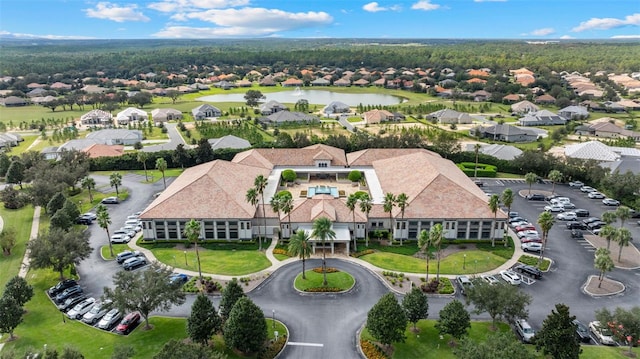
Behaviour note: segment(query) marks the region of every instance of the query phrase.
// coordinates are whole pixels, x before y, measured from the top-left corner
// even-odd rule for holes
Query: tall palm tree
[[[201,222],[192,219],[186,223],[184,231],[184,235],[187,237],[190,242],[194,244],[197,260],[198,269],[200,282],[202,285],[202,277],[200,257],[199,256],[198,243],[201,233]]]
[[[297,256],[301,259],[302,263],[302,279],[306,279],[305,260],[310,258],[311,252],[311,247],[309,241],[310,237],[305,230],[299,229],[290,239],[288,246],[288,250],[289,254],[293,256]]]
[[[142,163],[143,165],[144,170],[145,174],[145,180],[146,182],[150,181],[148,179],[146,161],[148,160],[149,156],[150,155],[146,152],[142,151],[138,151],[137,154],[137,161]]]
[[[542,263],[545,248],[547,243],[548,237],[549,232],[553,226],[554,222],[553,216],[550,212],[544,211],[538,216],[538,223],[542,231],[542,247],[540,253],[539,259],[539,263]]]
[[[528,194],[531,194],[531,190],[532,184],[536,182],[538,176],[535,173],[531,172],[530,172],[525,175],[525,180],[526,182],[529,186],[529,190]]]
[[[91,202],[93,202],[92,191],[94,188],[95,190],[96,183],[94,179],[92,177],[86,176],[81,181],[81,187],[83,188],[87,188],[90,201]]]
[[[166,185],[165,172],[167,168],[167,163],[165,159],[163,158],[158,158],[155,165],[157,170],[158,170],[161,172],[163,180],[164,188],[165,189],[166,189]]]
[[[552,182],[552,194],[555,193],[555,186],[557,182],[561,182],[563,178],[563,173],[557,170],[551,170],[548,175],[548,177]]]
[[[264,191],[266,187],[268,182],[266,178],[262,175],[258,175],[255,179],[254,181],[254,185],[256,190],[261,197],[263,220],[263,224],[264,234],[266,237],[266,215],[265,210]],[[259,250],[262,250],[262,241],[260,241],[259,246]]]
[[[100,203],[97,207],[96,218],[97,216],[97,221],[99,226],[106,231],[110,252],[111,257],[114,257],[113,249],[110,237],[109,226],[112,223],[108,212],[107,207]]]
[[[606,225],[602,227],[598,235],[603,238],[607,240],[607,245],[606,249],[609,250],[610,248],[610,242],[616,238],[617,232],[618,230],[609,224],[606,224]]]
[[[391,193],[387,193],[385,196],[384,200],[383,207],[384,212],[388,212],[389,214],[389,235],[388,237],[391,242],[391,239],[392,241],[394,228],[392,214],[393,208],[395,205],[396,200],[395,196]]]
[[[363,213],[365,213],[366,222],[365,227],[365,246],[368,247],[369,233],[368,228],[368,224],[369,214],[372,209],[372,205],[373,205],[372,201],[367,193],[365,193],[361,195],[359,199],[360,209]]]
[[[474,175],[474,179],[477,179],[477,172],[479,156],[479,151],[481,147],[482,146],[478,143],[477,142],[474,146],[475,156],[475,160]],[[495,138],[494,139],[495,141]]]
[[[509,187],[502,192],[501,199],[502,203],[507,207],[507,213],[510,214],[511,212],[511,207],[513,203],[514,199],[514,195],[512,190]],[[508,243],[507,239],[504,242],[504,246],[506,247]]]
[[[620,228],[624,227],[625,221],[631,217],[631,212],[629,208],[625,206],[619,206],[615,212],[615,213],[617,217],[620,221]]]
[[[293,199],[291,195],[287,196],[284,196],[281,200],[281,209],[282,211],[287,217],[289,227],[289,231],[291,231],[291,225],[290,214],[293,209]]]
[[[494,216],[494,220],[492,223],[491,235],[492,247],[495,247],[495,234],[494,236],[495,231],[497,216],[497,212],[499,208],[499,204],[500,200],[498,195],[496,194],[491,195],[491,196],[488,204],[491,212],[492,212]]]
[[[440,254],[441,244],[443,237],[443,233],[442,224],[438,223],[433,226],[429,232],[429,237],[430,241],[436,248],[437,272],[436,279],[439,283],[440,263]]]
[[[278,224],[279,234],[280,232],[281,226],[281,222],[280,218],[281,212],[282,202],[280,197],[277,194],[272,197],[270,201],[270,205],[273,211],[277,213],[278,219]]]
[[[396,203],[401,212],[401,220],[404,225],[404,217],[406,208],[408,205],[408,196],[404,193],[400,193],[396,198]],[[401,229],[400,242],[400,246],[404,243],[402,242],[403,238],[404,230]]]
[[[355,193],[353,193],[348,196],[346,203],[346,205],[352,214],[353,226],[353,246],[355,252],[356,250],[357,253],[356,235],[355,209],[358,201],[358,195]]]
[[[598,288],[600,288],[606,272],[610,271],[614,268],[614,264],[610,256],[610,250],[603,248],[598,248],[595,253],[594,267],[599,270],[599,283]]]
[[[257,206],[259,202],[257,190],[255,188],[251,188],[247,190],[245,197],[246,201],[255,207]],[[258,237],[259,242],[260,241],[260,237]],[[260,248],[261,250],[261,246],[260,244]]]
[[[631,233],[628,228],[619,228],[617,231],[616,236],[614,240],[618,243],[619,247],[619,251],[617,260],[620,261],[623,248],[624,247],[629,246],[630,242],[632,238]]]
[[[326,271],[326,255],[325,244],[326,240],[334,241],[336,234],[331,228],[332,224],[330,220],[326,217],[322,217],[314,220],[313,227],[312,236],[316,238],[320,239],[323,247],[323,259],[322,263],[323,279],[323,286],[327,286]]]
[[[431,240],[429,234],[429,232],[423,229],[420,233],[418,240],[418,246],[426,255],[426,279],[425,283],[428,283],[429,271],[430,250]]]
[[[110,183],[111,187],[115,187],[116,193],[116,197],[120,196],[119,195],[119,186],[123,185],[122,184],[122,176],[121,174],[117,172],[113,172],[110,176]]]

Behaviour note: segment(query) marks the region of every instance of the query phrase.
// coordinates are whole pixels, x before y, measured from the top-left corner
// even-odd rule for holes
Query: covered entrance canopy
[[[350,246],[351,236],[348,224],[337,223],[333,223],[331,228],[336,234],[336,238],[333,240],[325,240],[325,246],[331,248],[331,253],[334,254],[336,244],[346,244],[346,250],[347,256],[350,252]],[[323,248],[321,240],[315,237],[311,236],[311,234],[313,231],[312,225],[305,224],[299,226],[297,230],[303,230],[309,234],[311,237],[309,241],[313,246],[313,253],[315,254],[317,248]]]

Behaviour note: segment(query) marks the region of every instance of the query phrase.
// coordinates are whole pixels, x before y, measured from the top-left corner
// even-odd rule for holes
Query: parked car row
[[[135,213],[135,214],[128,216],[123,226],[119,229],[114,231],[110,239],[111,243],[118,244],[122,244],[127,243],[136,236],[136,234],[142,230],[142,225],[138,218],[140,212]]]

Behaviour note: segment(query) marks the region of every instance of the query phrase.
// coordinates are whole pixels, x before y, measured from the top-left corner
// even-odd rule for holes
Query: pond
[[[311,104],[328,104],[334,101],[339,101],[350,106],[367,105],[396,105],[402,102],[402,98],[390,95],[366,93],[362,94],[342,93],[319,90],[302,90],[298,88],[293,90],[263,94],[267,97],[263,102],[274,100],[283,103],[295,103],[301,99],[305,99]],[[213,102],[245,102],[244,93],[213,95],[197,98],[198,101]]]

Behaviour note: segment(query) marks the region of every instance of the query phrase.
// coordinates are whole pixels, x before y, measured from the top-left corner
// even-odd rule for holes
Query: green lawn
[[[0,205],[0,211],[4,224],[4,229],[13,228],[16,233],[16,244],[13,249],[10,256],[5,256],[0,251],[0,288],[4,289],[5,285],[10,279],[18,274],[30,235],[34,209],[31,205],[26,206],[20,209],[16,210],[7,209]]]
[[[205,248],[199,247],[199,252],[202,272],[211,274],[230,275],[237,276],[250,274],[268,268],[271,264],[264,253],[256,250],[210,250]],[[196,253],[193,247],[185,251],[172,248],[149,248],[159,261],[171,266],[194,271],[198,270],[197,266]]]
[[[27,150],[35,140],[39,138],[39,135],[24,135],[21,137],[25,140],[18,144],[18,146],[10,148],[9,152],[7,152],[11,155],[19,155]]]
[[[440,261],[440,274],[471,274],[485,272],[496,268],[504,263],[506,259],[493,253],[480,250],[465,250],[465,251],[453,253]],[[382,269],[410,273],[424,273],[426,270],[426,260],[400,254],[385,252],[375,252],[375,253],[362,256],[359,258]],[[429,273],[436,273],[437,260],[431,259],[429,265]]]
[[[146,172],[147,172],[147,176],[149,180],[145,183],[154,183],[162,180],[162,173],[156,169],[148,168]],[[167,169],[164,174],[165,178],[178,177],[184,170],[180,168],[175,168],[173,169]],[[145,176],[145,170],[136,170],[130,172],[141,176]]]
[[[318,273],[312,270],[305,271],[306,279],[302,279],[302,273],[298,274],[294,282],[295,288],[301,291],[306,291],[306,289],[323,287],[323,273]],[[349,290],[355,283],[355,279],[348,273],[340,270],[339,272],[327,273],[327,280],[328,284],[327,287],[335,288],[339,288],[342,290]]]
[[[114,244],[112,245],[114,254],[114,257],[111,257],[109,248],[109,244],[105,245],[100,248],[102,257],[108,260],[113,260],[117,254],[126,250],[130,249],[127,244]],[[106,242],[106,233],[104,233],[104,238]]]

